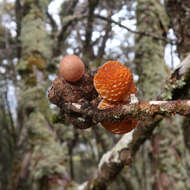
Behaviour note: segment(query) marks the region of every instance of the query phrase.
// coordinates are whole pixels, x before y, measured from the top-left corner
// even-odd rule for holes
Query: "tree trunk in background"
[[[135,61],[137,74],[139,75],[139,79],[138,83],[141,95],[144,100],[151,100],[155,99],[160,91],[161,86],[165,81],[167,72],[167,68],[163,59],[164,55],[164,50],[166,43],[165,41],[155,39],[151,37],[137,34],[135,42]],[[149,32],[161,37],[166,37],[168,30],[168,18],[166,14],[163,6],[156,0],[139,0],[138,3],[136,12],[137,22],[137,30]]]
[[[177,38],[177,50],[179,55],[182,59],[190,53],[190,34],[189,36],[190,30],[189,22],[190,18],[190,11],[189,13],[190,7],[190,1],[188,0],[181,1],[171,0],[166,0],[165,3],[166,8],[167,12],[170,17],[170,20],[171,26]],[[186,170],[190,168],[190,165],[188,161],[190,148],[190,137],[189,139],[190,131],[190,120],[187,116],[183,121],[182,124],[184,139],[185,144],[186,148],[187,148],[185,152],[187,156],[186,157],[186,161],[187,165],[186,166]],[[190,98],[190,92],[189,89],[185,95],[186,99]],[[189,189],[190,187],[189,182],[186,188]],[[189,83],[185,85],[189,86]],[[190,176],[190,174],[187,175]]]
[[[55,16],[52,12],[50,4],[54,6],[59,1],[43,0],[17,0],[13,1],[0,1],[0,142],[0,189],[17,190],[36,190],[85,189],[83,182],[90,184],[88,189],[96,189],[96,179],[93,187],[89,182],[93,181],[94,171],[105,161],[110,162],[104,176],[104,169],[101,175],[106,181],[103,185],[103,189],[114,190],[190,190],[190,166],[189,162],[190,140],[190,119],[177,116],[164,119],[154,131],[149,140],[144,143],[136,155],[136,159],[128,166],[124,167],[120,176],[121,165],[114,161],[113,166],[107,156],[121,136],[112,134],[100,126],[85,130],[79,129],[71,123],[60,116],[58,107],[51,107],[48,102],[47,93],[47,88],[51,86],[48,77],[56,74],[60,59],[67,54],[73,53],[79,56],[85,64],[86,68],[93,71],[108,60],[117,60],[127,63],[130,68],[135,68],[139,77],[138,84],[139,100],[156,100],[158,94],[163,87],[170,71],[167,67],[164,60],[164,50],[168,42],[167,35],[169,28],[173,29],[177,39],[177,50],[181,60],[190,52],[190,0],[165,0],[165,4],[161,4],[161,0],[130,0],[124,1],[110,0],[64,0],[60,5]],[[10,87],[18,88],[18,95],[13,95],[18,104],[17,118],[13,118],[12,107],[15,100],[8,100]],[[123,23],[134,20],[135,15],[137,23],[136,32]],[[184,88],[188,89],[180,99],[190,99],[190,79]],[[12,23],[16,23],[16,37],[13,33]],[[167,100],[179,99],[176,94],[175,97],[163,97]],[[73,114],[81,121],[88,117],[77,117],[81,114]],[[6,17],[10,17],[10,22],[5,23]],[[131,42],[135,33],[135,44]],[[131,53],[135,53],[134,62],[132,58]],[[56,19],[60,18],[60,24]],[[93,100],[94,104],[99,103]]]
[[[136,47],[135,56],[136,71],[139,76],[138,86],[141,91],[140,94],[140,99],[144,99],[147,100],[151,99],[155,99],[160,91],[161,86],[164,82],[166,78],[166,68],[165,63],[163,59],[164,55],[165,42],[160,40],[153,39],[152,37],[146,36],[142,36],[137,34],[135,40]],[[137,29],[141,31],[148,31],[157,35],[162,36],[167,34],[168,24],[168,19],[164,9],[162,5],[158,1],[152,0],[144,1],[146,0],[139,0],[137,7],[136,13],[137,21]],[[153,167],[152,151],[150,151],[151,143],[149,140],[144,145],[139,151],[136,156],[136,161],[131,170],[134,176],[133,178],[137,180],[134,183],[134,189],[142,189],[151,190],[156,176],[157,170],[157,166]]]
[[[160,123],[160,127],[156,129],[150,141],[146,142],[139,152],[136,156],[136,162],[129,173],[133,173],[135,181],[134,182],[134,189],[159,190],[167,189],[168,190],[182,190],[190,188],[187,164],[188,159],[188,155],[183,139],[181,121],[181,117],[176,117],[171,119],[169,118]],[[150,37],[136,35],[136,54],[135,59],[137,74],[140,76],[138,85],[142,91],[141,98],[146,100],[155,99],[162,86],[163,82],[166,80],[167,74],[166,66],[163,58],[164,56],[164,50],[166,42],[160,40],[156,40]],[[166,36],[168,31],[169,22],[164,6],[157,1],[153,0],[146,1],[144,0],[139,0],[136,13],[137,17],[137,29],[141,31],[148,31],[157,35],[158,36]]]
[[[190,51],[190,35],[189,37],[190,31],[190,27],[189,23],[190,17],[190,1],[188,0],[179,1],[177,0],[165,0],[166,9],[169,17],[170,17],[170,21],[172,29],[173,29],[175,34],[177,38],[177,49],[181,59],[183,59],[187,56]]]
[[[22,56],[17,68],[22,77],[22,91],[20,95],[19,108],[23,113],[20,118],[24,118],[22,123],[23,123],[21,136],[18,143],[18,146],[23,146],[22,151],[18,152],[15,158],[15,164],[13,170],[12,182],[10,186],[10,190],[21,189],[26,190],[33,189],[31,190],[55,189],[54,184],[55,180],[60,180],[60,186],[62,188],[61,181],[65,180],[65,184],[67,184],[68,177],[65,170],[64,158],[67,153],[62,147],[53,131],[50,119],[52,117],[46,95],[47,87],[49,85],[46,70],[47,61],[51,58],[52,47],[52,43],[45,27],[45,12],[50,1],[27,1],[27,0],[22,2],[24,3],[23,16],[21,26],[21,36],[20,36],[22,47]],[[56,184],[56,188],[60,188],[57,182]]]

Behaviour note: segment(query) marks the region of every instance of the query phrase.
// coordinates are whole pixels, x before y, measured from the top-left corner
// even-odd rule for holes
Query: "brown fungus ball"
[[[83,75],[85,71],[85,67],[83,62],[82,61],[78,56],[74,55],[66,55],[61,61],[59,70],[60,76],[64,78],[66,80],[70,82],[75,82],[79,80]]]

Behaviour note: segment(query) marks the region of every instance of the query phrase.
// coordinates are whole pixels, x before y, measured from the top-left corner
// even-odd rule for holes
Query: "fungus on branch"
[[[136,153],[146,140],[150,138],[155,127],[158,127],[159,122],[163,119],[163,115],[168,113],[173,114],[177,113],[183,115],[189,115],[190,109],[189,104],[190,106],[190,100],[178,101],[154,101],[146,102],[146,104],[142,102],[134,106],[138,106],[144,109],[138,111],[137,115],[135,116],[141,119],[143,115],[147,117],[150,114],[151,119],[138,123],[138,126],[134,132],[132,140],[129,142],[127,141],[128,137],[127,138],[128,134],[123,135],[120,141],[109,151],[109,156],[106,152],[106,160],[104,156],[103,156],[100,162],[102,164],[97,169],[93,178],[86,182],[85,181],[86,187],[90,187],[91,189],[105,185],[106,186],[113,179],[107,176],[117,176],[124,166],[124,165],[128,165],[132,164]],[[186,93],[189,89],[190,77],[189,73],[190,69],[190,55],[182,62],[180,67],[176,69],[170,77],[170,80],[166,81],[165,85],[162,90],[159,97],[156,99],[163,100],[173,100],[177,97],[179,99],[184,98],[188,98],[187,93]],[[124,106],[125,110],[126,110],[125,114],[129,114],[129,112],[136,114],[136,112],[133,112],[131,105]],[[147,112],[147,109],[153,109],[155,105],[158,109],[161,105],[161,112],[155,110],[154,112]],[[117,162],[116,167],[111,167],[115,162],[115,158],[119,158],[116,161]],[[180,79],[181,81],[184,77],[184,83],[178,85]],[[124,146],[121,146],[121,142],[124,142]],[[120,155],[124,150],[124,156]],[[101,112],[106,112],[109,110],[104,110]],[[172,96],[168,96],[169,93]],[[162,115],[158,114],[162,112]],[[115,150],[117,150],[116,155]],[[105,117],[108,118],[108,115]],[[145,106],[141,106],[144,104]],[[104,174],[108,174],[105,176]]]
[[[131,72],[129,69],[119,62],[115,61],[109,61],[104,64],[104,65],[100,67],[97,73],[95,74],[94,79],[94,85],[97,91],[98,92],[102,99],[98,106],[98,109],[102,110],[120,105],[129,103],[130,101],[130,96],[131,94],[135,94],[135,96],[137,92],[136,87],[133,81],[133,77]],[[134,118],[125,117],[122,121],[108,122],[101,122],[102,126],[103,126],[110,131],[117,134],[121,134],[126,133],[132,130],[136,126],[137,122],[138,121]]]
[[[174,101],[146,101],[142,102],[142,101],[137,104],[133,105],[134,104],[120,105],[112,108],[101,110],[95,109],[92,107],[87,107],[87,109],[81,109],[84,105],[77,104],[77,107],[75,107],[75,104],[71,104],[65,103],[64,108],[64,112],[68,113],[72,111],[82,115],[89,118],[90,121],[91,119],[93,124],[96,124],[100,122],[107,122],[122,121],[124,117],[129,117],[138,118],[138,120],[143,120],[152,118],[156,115],[165,116],[170,116],[176,114],[178,114],[184,116],[188,116],[190,113],[190,100],[178,100]],[[78,107],[81,107],[79,110]]]
[[[180,101],[159,101],[141,102],[134,104],[126,104],[130,102],[127,97],[119,99],[116,101],[115,97],[125,97],[123,96],[113,96],[112,94],[108,96],[101,94],[105,97],[98,97],[98,94],[93,85],[93,77],[95,78],[98,76],[91,72],[86,72],[80,80],[71,83],[66,81],[64,78],[57,77],[53,82],[52,86],[49,92],[48,96],[51,102],[55,104],[59,107],[61,111],[61,115],[69,120],[75,126],[83,129],[91,127],[95,125],[99,122],[104,123],[108,123],[121,122],[125,118],[138,118],[138,120],[153,119],[154,115],[166,116],[178,113],[185,116],[190,114],[190,101],[186,100]],[[129,92],[136,94],[136,89],[133,81],[132,84],[132,91],[129,87]],[[105,87],[110,91],[117,92],[118,88],[114,86],[114,90],[109,87]],[[102,110],[98,110],[97,107],[102,106],[102,102],[107,104]],[[113,97],[114,101],[106,100],[107,96],[109,98]],[[113,77],[114,73],[108,75],[109,78]],[[122,89],[122,85],[118,87]],[[96,87],[99,86],[97,82]],[[132,76],[130,73],[128,76]],[[107,80],[106,78],[101,80]],[[176,72],[180,70],[178,69]]]

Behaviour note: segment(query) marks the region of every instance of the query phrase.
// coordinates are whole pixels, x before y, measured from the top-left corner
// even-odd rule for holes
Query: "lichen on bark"
[[[135,61],[137,73],[140,77],[139,78],[138,84],[142,93],[142,98],[147,100],[155,98],[160,90],[161,84],[163,84],[166,78],[166,74],[167,68],[163,59],[164,55],[164,50],[166,42],[160,40],[160,41],[148,36],[142,36],[137,34],[135,40],[136,44],[135,55]],[[137,29],[140,31],[148,31],[156,34],[159,36],[166,36],[168,28],[168,19],[163,6],[158,1],[150,0],[139,0],[136,12],[137,18]]]
[[[61,144],[54,131],[50,116],[52,116],[46,94],[48,80],[43,80],[47,78],[46,68],[46,64],[51,57],[52,47],[52,43],[45,24],[47,6],[51,2],[48,0],[42,0],[38,1],[30,0],[23,0],[23,4],[26,8],[23,16],[21,28],[21,36],[20,36],[22,47],[22,56],[18,63],[17,68],[22,78],[22,89],[19,101],[19,108],[23,115],[23,129],[21,141],[25,146],[25,153],[31,155],[28,168],[24,168],[29,174],[25,181],[21,183],[23,187],[22,188],[35,190],[40,189],[57,189],[63,188],[63,181],[67,187],[74,185],[70,182],[70,178],[67,174],[65,166],[66,162],[65,158],[67,154],[66,149]],[[18,173],[17,173],[18,179],[13,182],[11,188],[14,189],[18,188],[19,182],[23,177],[19,177]],[[24,160],[20,160],[16,160],[18,163],[18,167],[15,167],[15,172],[18,172],[17,168],[21,167],[21,174]],[[23,153],[18,152],[18,155]],[[56,187],[54,184],[56,181]]]
[[[182,136],[181,122],[179,117],[175,117],[174,122],[169,119],[161,122],[160,127],[156,128],[151,138],[151,141],[147,141],[137,154],[136,157],[136,161],[130,172],[132,176],[132,182],[134,186],[134,189],[143,189],[150,190],[154,188],[157,189],[177,189],[188,189],[189,185],[187,172],[187,168],[185,168],[185,164],[187,161],[187,154]],[[142,99],[152,99],[156,98],[167,76],[167,68],[164,62],[164,50],[166,42],[153,39],[147,36],[142,36],[136,35],[136,44],[137,44],[135,60],[137,71],[140,77],[138,83],[139,86],[142,91]],[[137,8],[137,28],[142,31],[147,31],[153,32],[160,36],[167,36],[169,25],[169,20],[163,5],[158,2],[160,1],[148,0],[139,0]],[[173,97],[168,95],[166,99]]]
[[[51,57],[51,47],[52,43],[48,35],[46,27],[44,21],[44,16],[40,9],[36,7],[33,7],[29,12],[23,19],[22,23],[21,38],[22,45],[23,49],[23,58],[33,56],[34,53],[39,54],[43,57],[47,58]]]
[[[42,75],[40,71],[41,71],[45,70],[47,63],[51,57],[52,53],[52,42],[48,33],[44,22],[45,16],[45,15],[44,11],[37,6],[35,5],[34,1],[24,1],[25,4],[29,4],[27,5],[31,7],[30,8],[25,16],[23,17],[21,27],[21,34],[20,38],[22,46],[22,57],[19,61],[17,65],[17,69],[25,81],[25,83],[31,86],[34,86],[38,84],[45,76],[45,71]],[[44,6],[45,7],[48,5]]]

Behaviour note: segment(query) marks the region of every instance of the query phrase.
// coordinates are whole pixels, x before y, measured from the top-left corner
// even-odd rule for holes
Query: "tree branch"
[[[92,44],[92,38],[91,40],[92,36],[93,29],[94,17],[95,19],[94,14],[94,12],[97,6],[98,6],[99,0],[88,0],[88,17],[86,26],[85,37],[83,52],[84,55],[88,55],[89,53],[90,57],[94,57],[94,54]]]
[[[144,119],[153,117],[157,114],[161,115],[162,116],[170,116],[175,114],[179,114],[185,116],[189,115],[190,113],[190,100],[178,100],[176,101],[152,101],[140,102],[137,104],[131,104],[118,106],[114,108],[104,110],[100,110],[93,108],[89,109],[89,107],[86,109],[83,108],[83,106],[77,103],[65,103],[63,106],[65,114],[66,113],[71,113],[71,111],[76,112],[80,114],[85,118],[91,118],[92,122],[95,126],[98,122],[113,121],[118,121],[122,120],[125,116],[137,118],[140,120],[144,120]]]
[[[51,14],[47,11],[46,12],[47,17],[49,20],[50,24],[52,28],[52,33],[58,32],[57,31],[58,27],[55,20],[54,19]]]
[[[154,129],[165,116],[170,116],[177,113],[186,116],[190,114],[190,100],[186,100],[166,101],[167,100],[184,97],[189,88],[190,74],[189,76],[190,68],[190,57],[189,55],[171,75],[170,79],[166,83],[164,89],[158,98],[165,101],[158,101],[140,102],[137,104],[132,104],[119,106],[112,109],[102,110],[97,110],[97,103],[100,101],[95,93],[92,82],[93,74],[88,76],[88,81],[85,76],[82,80],[75,85],[67,84],[66,81],[57,78],[53,83],[52,87],[49,92],[49,100],[58,105],[61,109],[61,113],[67,115],[71,116],[72,120],[80,126],[81,125],[90,127],[100,122],[104,121],[121,120],[124,116],[137,117],[144,122],[139,122],[133,134],[133,138],[129,139],[130,133],[123,136],[119,142],[107,153],[102,158],[98,168],[94,177],[89,180],[83,188],[86,190],[89,189],[105,189],[112,179],[118,175],[125,165],[131,165],[136,153],[142,144],[151,136]]]
[[[129,134],[124,135],[118,143],[107,153],[101,158],[100,164],[93,178],[87,182],[87,184],[84,188],[85,190],[90,189],[97,189],[98,187],[107,186],[107,184],[111,182],[111,178],[109,174],[110,172],[114,177],[120,172],[125,165],[130,165],[134,158],[136,153],[142,144],[151,136],[154,129],[162,119],[163,117],[159,115],[155,115],[151,120],[144,122],[140,122],[137,127],[133,134],[132,141],[128,136]],[[170,80],[166,84],[159,98],[160,99],[171,99],[176,96],[176,92],[178,95],[180,90],[186,92],[184,88],[190,79],[190,75],[188,75],[190,68],[190,54],[171,75]],[[181,92],[181,96],[178,96],[179,98],[184,95]],[[112,165],[117,167],[113,169]],[[182,79],[183,83],[179,84]],[[169,93],[172,96],[168,96]],[[107,174],[106,176],[103,174]]]
[[[58,56],[61,52],[61,46],[67,37],[71,32],[72,30],[67,31],[69,27],[74,27],[72,26],[73,22],[78,21],[81,19],[85,18],[87,16],[84,14],[80,14],[78,15],[71,15],[64,17],[62,21],[63,23],[63,25],[57,37],[57,41],[56,45],[54,49],[54,53],[52,53],[56,56]]]
[[[103,20],[108,21],[108,20],[112,23],[117,25],[122,28],[123,28],[132,33],[142,35],[149,36],[153,38],[153,39],[165,41],[171,44],[176,44],[176,41],[171,39],[166,38],[161,36],[159,36],[154,33],[149,32],[145,31],[137,31],[133,30],[126,26],[122,24],[120,23],[122,22],[118,22],[110,18],[108,18],[104,16],[96,14],[95,13],[95,17],[100,19]]]
[[[163,89],[162,88],[161,92],[158,97],[159,100],[170,100],[185,99],[188,93],[188,91],[190,83],[190,55],[188,55],[181,63],[171,74],[170,78],[166,82]]]
[[[105,52],[106,43],[110,35],[111,29],[112,31],[111,22],[109,18],[108,20],[107,18],[107,23],[105,27],[105,33],[102,39],[102,43],[98,50],[98,54],[97,55],[98,59],[101,59],[103,56]],[[113,14],[112,11],[110,11],[109,10],[108,15],[110,19],[112,15]]]

